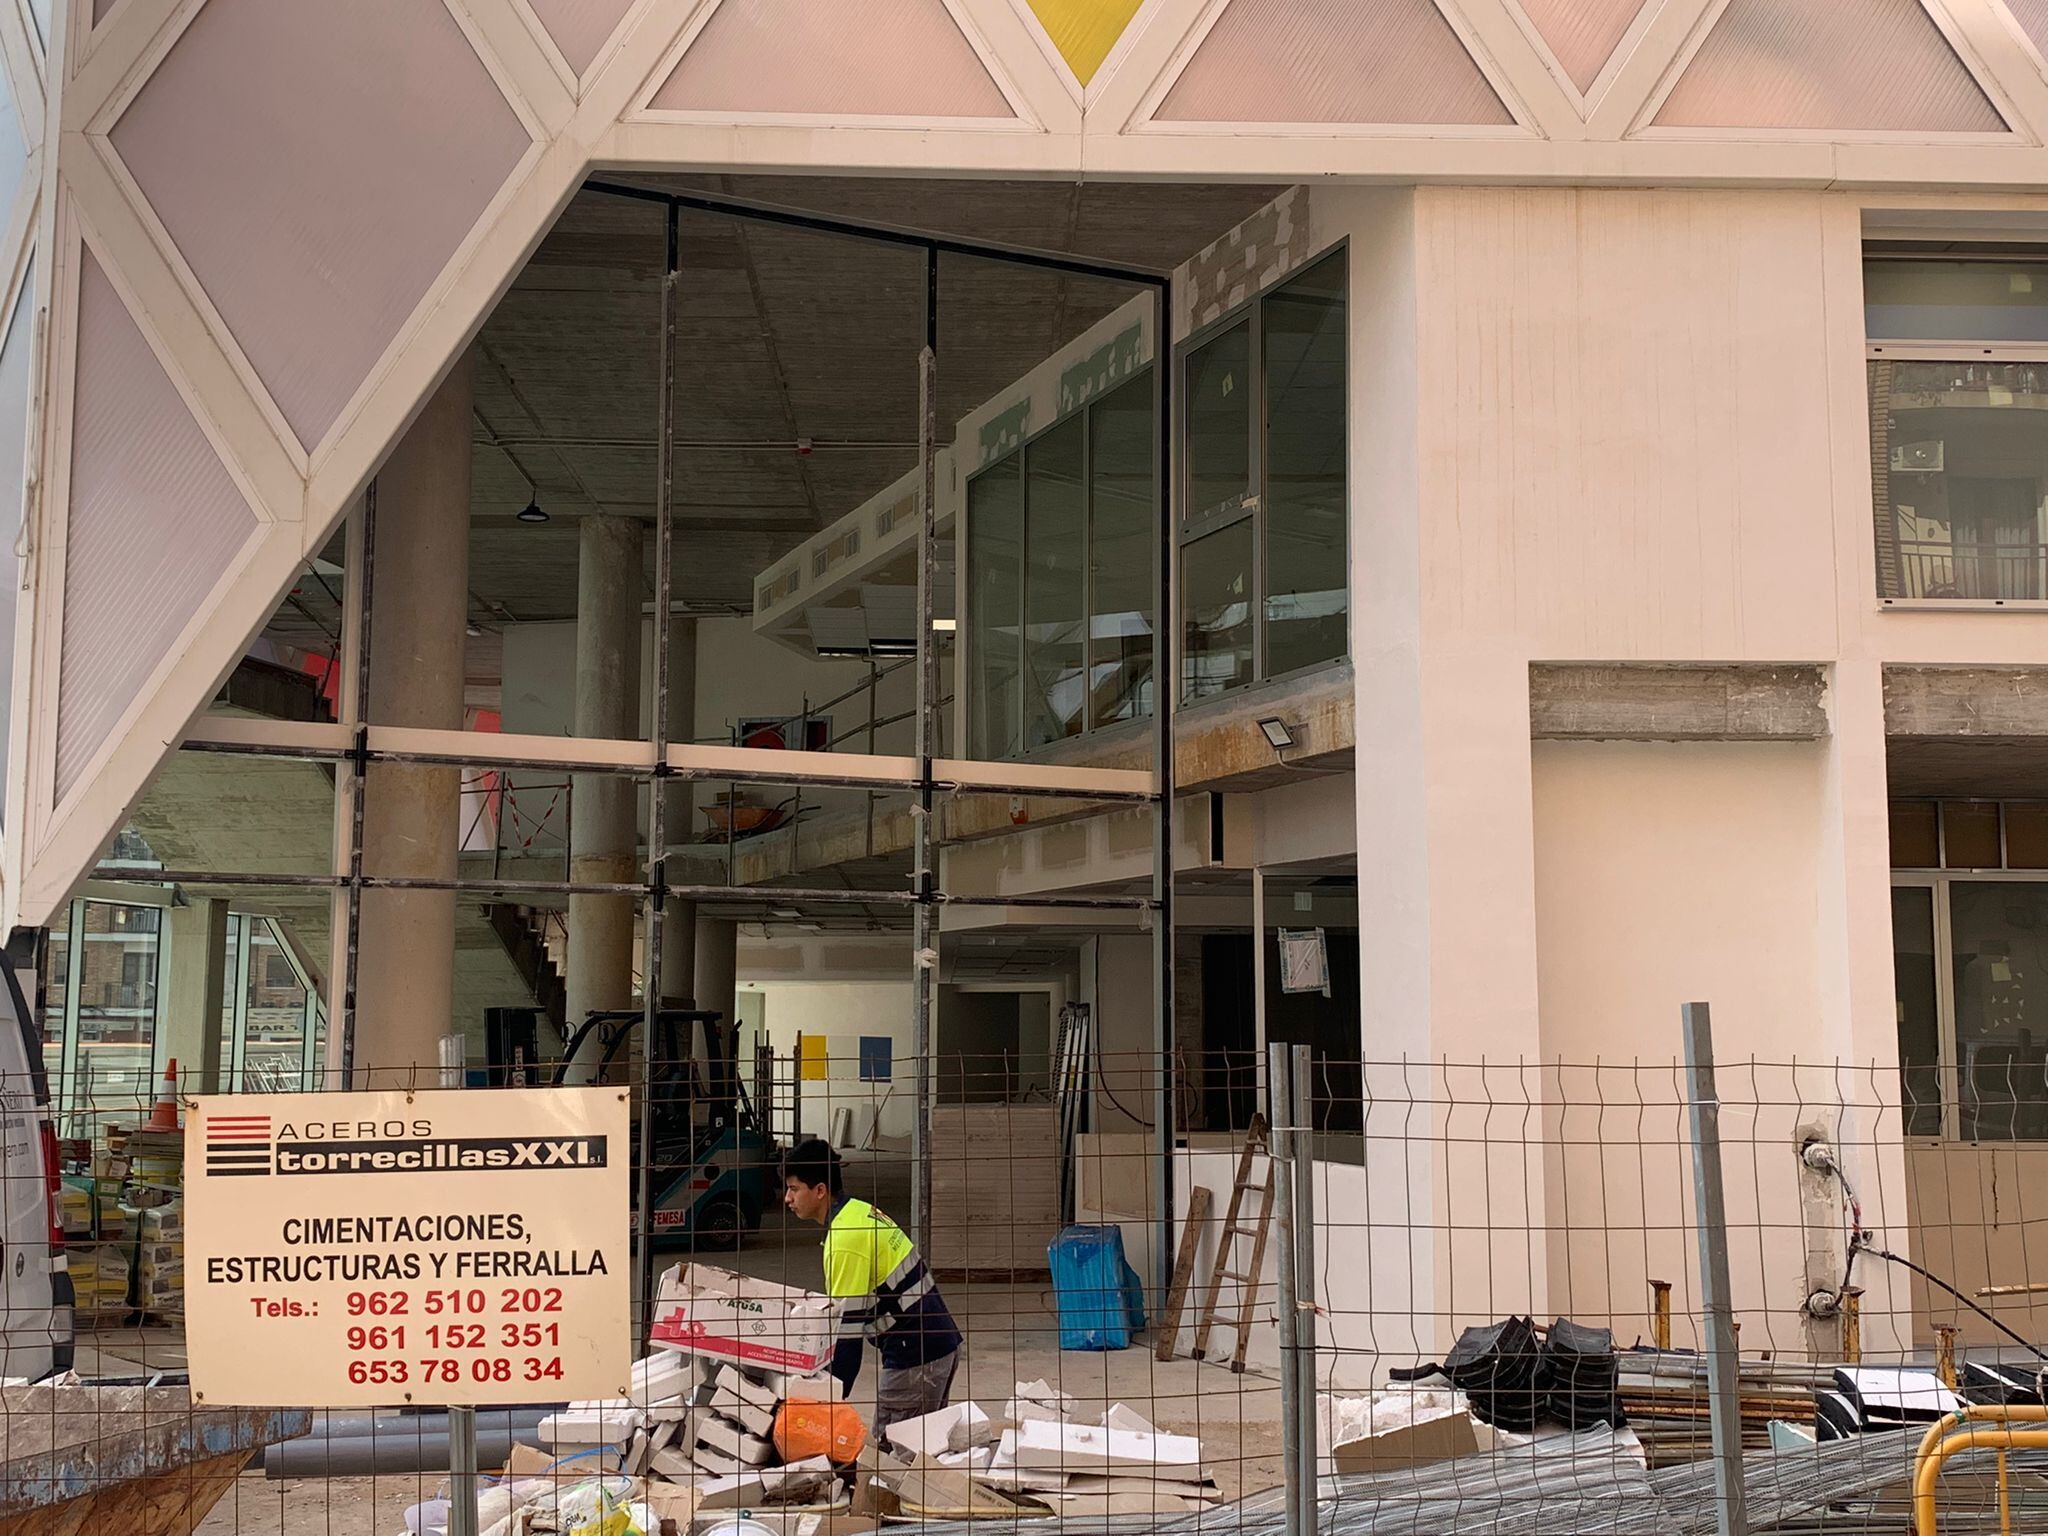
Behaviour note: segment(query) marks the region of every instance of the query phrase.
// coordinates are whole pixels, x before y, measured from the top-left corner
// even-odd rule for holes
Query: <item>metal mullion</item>
[[[229,1067],[228,1083],[224,1091],[242,1093],[246,1066],[249,980],[255,918],[247,914],[230,913],[231,942],[234,948],[234,972],[228,1057]]]
[[[74,1120],[79,1112],[82,1099],[83,1065],[80,1060],[79,993],[82,983],[84,898],[73,899],[67,909],[67,962],[64,986],[63,1043],[60,1052],[59,1072],[69,1091],[62,1095],[64,1112]]]
[[[1093,424],[1094,402],[1092,398],[1080,408],[1082,447],[1081,485],[1082,498],[1081,561],[1081,670],[1083,714],[1081,734],[1085,736],[1095,729],[1094,668],[1094,585],[1093,544],[1095,488],[1093,478]]]
[[[1155,819],[1152,883],[1154,962],[1152,1038],[1155,1075],[1153,1151],[1158,1182],[1152,1279],[1161,1305],[1168,1291],[1175,1250],[1173,1209],[1176,1085],[1174,1080],[1176,991],[1173,890],[1174,718],[1179,699],[1179,626],[1169,621],[1175,610],[1177,540],[1175,482],[1175,395],[1168,366],[1170,321],[1167,290],[1161,286],[1154,294],[1155,351],[1162,361],[1157,371],[1156,451],[1158,455],[1155,593],[1155,676],[1166,678],[1166,686],[1154,686]]]
[[[1252,502],[1252,568],[1253,684],[1263,681],[1267,674],[1267,573],[1266,544],[1269,524],[1266,476],[1267,386],[1265,347],[1265,295],[1251,299],[1248,320],[1248,450],[1248,478]]]
[[[1940,1084],[1941,1130],[1943,1141],[1954,1142],[1960,1140],[1962,1086],[1957,1032],[1950,880],[1946,874],[1931,877],[1936,965],[1938,1080]]]

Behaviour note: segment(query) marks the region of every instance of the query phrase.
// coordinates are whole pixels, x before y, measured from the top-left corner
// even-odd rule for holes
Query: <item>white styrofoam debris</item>
[[[644,1426],[645,1420],[638,1410],[627,1406],[605,1405],[575,1406],[546,1416],[540,1421],[538,1437],[543,1444],[559,1447],[566,1444],[581,1446],[625,1444],[635,1432]]]
[[[957,1469],[980,1470],[991,1465],[996,1447],[992,1444],[981,1444],[957,1451],[940,1452],[935,1459],[942,1466]]]
[[[846,1390],[836,1377],[827,1372],[799,1375],[763,1371],[753,1373],[758,1381],[772,1392],[778,1401],[791,1399],[818,1402],[835,1402],[845,1400]]]
[[[1026,1420],[1017,1424],[1014,1455],[1018,1466],[1050,1468],[1068,1472],[1132,1468],[1143,1469],[1156,1476],[1199,1481],[1206,1475],[1201,1468],[1201,1446],[1195,1437],[1159,1433],[1147,1434],[1095,1426]]]
[[[630,1401],[636,1406],[645,1408],[654,1404],[682,1398],[696,1385],[696,1373],[686,1357],[664,1351],[633,1363],[629,1388]]]
[[[749,1469],[748,1464],[713,1446],[699,1442],[690,1453],[697,1467],[703,1471],[718,1476],[735,1476],[745,1474]]]
[[[978,1405],[970,1401],[946,1406],[922,1416],[896,1421],[888,1426],[884,1436],[890,1443],[914,1455],[935,1458],[942,1452],[966,1450],[970,1446],[993,1443],[998,1436],[996,1425]]]
[[[697,1426],[699,1443],[749,1466],[761,1466],[774,1460],[774,1450],[767,1440],[750,1432],[743,1426],[711,1414],[701,1418]]]
[[[713,1382],[719,1391],[738,1398],[758,1408],[772,1412],[782,1398],[776,1384],[751,1372],[729,1364],[722,1364],[718,1370]]]
[[[1119,1402],[1112,1405],[1106,1413],[1102,1422],[1104,1427],[1140,1434],[1158,1434],[1156,1426],[1125,1404]]]
[[[740,1425],[754,1435],[765,1437],[772,1433],[774,1418],[773,1409],[760,1407],[740,1396],[726,1382],[721,1381],[714,1392],[710,1406],[716,1414]]]

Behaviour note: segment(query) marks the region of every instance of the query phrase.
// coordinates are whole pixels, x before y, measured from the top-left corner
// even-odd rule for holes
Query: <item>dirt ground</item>
[[[1019,1381],[1046,1380],[1095,1413],[1122,1401],[1168,1432],[1195,1435],[1226,1499],[1281,1482],[1277,1379],[1255,1371],[1235,1375],[1224,1364],[1155,1360],[1148,1337],[1126,1351],[1061,1351],[1050,1281],[942,1283],[967,1340],[952,1400],[975,1400],[996,1416]],[[199,1528],[200,1536],[404,1536],[404,1510],[440,1491],[443,1473],[269,1482],[259,1466],[241,1479]],[[786,1221],[774,1215],[738,1252],[712,1260],[769,1279],[816,1289],[822,1282],[819,1229]],[[100,1337],[98,1350],[82,1354],[80,1369],[117,1375],[136,1368],[179,1369],[185,1364],[181,1338],[171,1332],[132,1330]],[[897,1211],[908,1207],[907,1172],[884,1163],[849,1169],[852,1191]],[[875,1364],[871,1353],[854,1392],[855,1405],[871,1409]],[[1226,1349],[1232,1336],[1218,1333]]]

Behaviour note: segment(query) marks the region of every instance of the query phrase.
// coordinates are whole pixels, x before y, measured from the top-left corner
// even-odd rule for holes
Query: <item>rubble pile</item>
[[[1020,1383],[999,1412],[969,1401],[892,1425],[878,1444],[826,1368],[836,1337],[836,1313],[826,1298],[691,1264],[661,1277],[650,1354],[634,1364],[625,1397],[572,1403],[540,1420],[538,1448],[515,1446],[503,1480],[478,1498],[481,1536],[656,1536],[686,1536],[743,1515],[776,1536],[857,1536],[889,1518],[1040,1518],[1189,1512],[1206,1509],[1221,1499],[1196,1438],[1162,1432],[1124,1403],[1091,1412],[1045,1381]],[[446,1530],[446,1500],[434,1500],[408,1513],[408,1536],[440,1536]]]

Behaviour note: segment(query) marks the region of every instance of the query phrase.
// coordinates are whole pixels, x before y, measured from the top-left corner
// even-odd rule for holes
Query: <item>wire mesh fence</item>
[[[729,1028],[660,1035],[650,1057],[625,1024],[595,1052],[527,1069],[535,1084],[603,1078],[630,1113],[620,1197],[608,1213],[627,1275],[615,1315],[574,1320],[632,1361],[619,1393],[583,1398],[515,1377],[471,1418],[436,1381],[506,1355],[499,1330],[544,1341],[551,1315],[505,1313],[503,1296],[548,1290],[546,1277],[448,1285],[376,1266],[410,1251],[530,1249],[557,1212],[465,1205],[431,1168],[378,1183],[381,1227],[293,1227],[275,1300],[326,1264],[359,1307],[315,1334],[268,1325],[187,1336],[188,1306],[252,1240],[218,1212],[271,1222],[290,1186],[203,1208],[196,1185],[220,1170],[194,1125],[333,1113],[334,1099],[255,1092],[82,1097],[25,1064],[6,1080],[6,1347],[0,1516],[9,1531],[463,1532],[462,1446],[476,1437],[475,1530],[615,1535],[756,1521],[774,1536],[838,1536],[883,1524],[1305,1532],[1913,1530],[1920,1444],[1931,1424],[2005,1407],[1933,1483],[1941,1530],[2039,1529],[2048,1518],[2048,1452],[2035,1448],[2048,1327],[2048,1142],[1946,1142],[1907,1133],[1896,1067],[1723,1059],[1712,1090],[1723,1212],[1702,1216],[1701,1091],[1680,1062],[1362,1062],[1313,1054],[1109,1052],[1045,1018],[920,1063],[883,1034],[739,1042]],[[192,1395],[219,1350],[282,1352],[307,1383],[303,1402],[252,1407]],[[1714,1459],[1714,1258],[1724,1271],[1727,1457]],[[365,1361],[384,1365],[389,1401],[339,1403],[318,1384]],[[540,1101],[458,1068],[464,1100]]]

